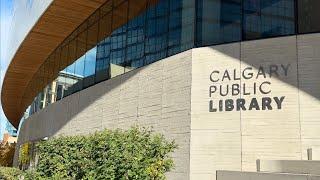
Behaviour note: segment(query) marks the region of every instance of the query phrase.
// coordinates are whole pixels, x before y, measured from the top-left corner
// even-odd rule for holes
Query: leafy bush
[[[0,167],[0,179],[3,180],[14,180],[19,179],[19,175],[20,177],[23,173],[24,172],[16,168],[2,167]]]
[[[29,171],[23,171],[17,168],[9,167],[0,167],[0,180],[35,180],[44,180],[48,179],[46,178],[41,177],[39,173],[33,171],[27,170]]]
[[[40,142],[37,146],[39,161],[35,172],[44,178],[59,179],[165,179],[165,172],[170,171],[173,167],[173,159],[168,155],[177,148],[176,144],[172,141],[167,141],[161,134],[153,134],[150,130],[134,127],[126,131],[120,130],[106,130],[87,136],[59,137]]]

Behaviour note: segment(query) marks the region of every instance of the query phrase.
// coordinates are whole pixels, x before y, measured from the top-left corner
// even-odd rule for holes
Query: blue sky
[[[3,78],[7,67],[10,61],[7,57],[7,53],[8,43],[7,38],[9,34],[12,16],[13,16],[13,4],[15,1],[19,2],[20,0],[0,0],[1,2],[1,10],[0,8],[1,16],[1,32],[0,36],[1,42],[1,48],[0,55],[1,66],[0,68],[1,74],[0,89],[2,86]],[[93,49],[87,52],[85,58],[81,58],[72,65],[65,69],[73,72],[71,73],[76,73],[76,74],[84,76],[88,76],[92,75],[95,71],[96,48],[93,48]],[[0,139],[1,141],[5,126],[7,122],[6,118],[2,110],[2,106],[0,106]],[[21,1],[24,2],[31,7],[33,0],[29,0],[25,1]]]
[[[0,87],[2,87],[3,77],[9,61],[6,57],[7,40],[8,34],[8,26],[9,26],[13,11],[13,0],[1,0],[0,9],[0,17],[1,23],[0,28],[1,26],[0,33],[1,31],[0,38],[0,59],[1,65],[0,63],[1,76]],[[0,106],[0,141],[2,138],[6,122],[7,121],[5,116],[2,110],[2,106]]]

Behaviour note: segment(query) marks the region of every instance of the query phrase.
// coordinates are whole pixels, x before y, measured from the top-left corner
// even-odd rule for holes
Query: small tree
[[[15,150],[15,145],[17,144],[13,143],[15,144],[4,143],[6,144],[1,143],[0,146],[0,166],[11,167],[13,163],[14,154]]]

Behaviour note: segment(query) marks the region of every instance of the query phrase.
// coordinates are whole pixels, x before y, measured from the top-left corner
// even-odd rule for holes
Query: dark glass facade
[[[298,5],[298,18],[297,16],[298,22],[298,29],[299,33],[306,33],[319,32],[320,30],[320,1],[318,0],[298,0],[297,7]]]
[[[193,0],[162,0],[155,6],[149,8],[139,16],[133,19],[123,26],[114,31],[111,35],[97,45],[96,80],[99,81],[111,78],[118,75],[154,62],[167,57],[191,48],[193,47],[194,37],[194,13],[195,13]]]
[[[208,45],[219,44],[229,42],[240,41],[242,36],[241,26],[242,14],[242,5],[241,0],[199,0],[197,4],[197,25],[196,36],[197,34],[196,45],[199,46],[204,46]]]
[[[68,41],[62,44],[48,59],[46,63],[55,68],[46,69],[44,65],[39,71],[39,75],[34,78],[40,81],[61,71],[54,82],[50,84],[36,98],[30,109],[34,112],[64,97],[100,82],[181,52],[192,48],[234,42],[290,35],[301,33],[320,32],[320,0],[314,0],[159,0],[156,5],[150,6],[136,17],[132,17],[132,1],[115,1],[109,0],[71,35]],[[148,4],[152,0],[140,0]],[[58,70],[69,64],[63,71]],[[38,84],[30,84],[31,88]],[[74,58],[79,60],[73,62]]]
[[[243,39],[248,40],[264,38],[279,36],[295,34],[295,10],[294,12],[295,4],[295,0],[247,0],[243,2]]]
[[[196,43],[197,46],[202,46],[219,44],[239,41],[244,40],[249,40],[265,38],[295,34],[295,30],[296,26],[295,21],[295,0],[199,0],[197,3],[197,27],[196,32],[197,36]]]

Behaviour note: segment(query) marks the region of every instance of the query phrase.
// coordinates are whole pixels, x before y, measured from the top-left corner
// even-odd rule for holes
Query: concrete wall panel
[[[228,80],[221,81],[221,76],[218,75],[213,78],[220,78],[219,82],[215,83],[210,81],[210,74],[215,70],[220,71],[220,75],[227,69],[240,69],[240,43],[233,43],[235,44],[221,45],[212,47],[198,48],[193,50],[192,70],[193,76],[192,75],[191,122],[191,142],[190,153],[191,157],[190,164],[191,179],[200,179],[205,176],[211,179],[215,179],[215,169],[228,169],[241,170],[241,158],[240,113],[239,111],[227,112],[209,112],[209,101],[213,100],[215,108],[220,99],[224,99],[232,98],[231,93],[222,98],[220,97],[219,92],[213,93],[210,98],[209,92],[209,88],[213,85],[218,87],[222,85],[224,89],[228,84],[236,83],[237,80],[226,81]],[[235,97],[240,97],[240,94]]]
[[[320,102],[320,87],[319,83],[320,73],[320,34],[309,34],[307,35],[302,35],[297,37],[298,53],[299,81],[299,85],[300,93],[299,91],[300,110],[301,132],[303,156],[303,159],[307,159],[307,148],[320,149],[320,120],[319,116]]]
[[[241,43],[241,71],[248,67],[253,67],[253,72],[256,76],[261,66],[265,70],[266,78],[262,75],[257,78],[253,78],[248,80],[242,78],[241,83],[250,88],[249,91],[253,90],[253,84],[257,82],[257,86],[264,82],[271,82],[265,89],[272,91],[268,94],[264,94],[257,90],[257,94],[245,95],[242,92],[242,98],[249,100],[256,97],[260,104],[263,97],[277,98],[285,97],[282,104],[282,108],[278,109],[276,103],[272,98],[272,110],[262,110],[260,105],[260,110],[254,110],[241,111],[242,151],[242,169],[246,171],[254,171],[256,167],[255,162],[258,158],[265,159],[301,159],[300,138],[299,107],[297,75],[297,60],[296,39],[295,35],[290,37],[276,38],[245,42]],[[276,70],[277,74],[269,71],[273,66]],[[288,66],[287,75],[283,68]]]
[[[319,177],[314,175],[299,174],[271,173],[263,173],[247,172],[243,172],[225,171],[218,171],[217,174],[217,180],[314,180],[319,179]]]

